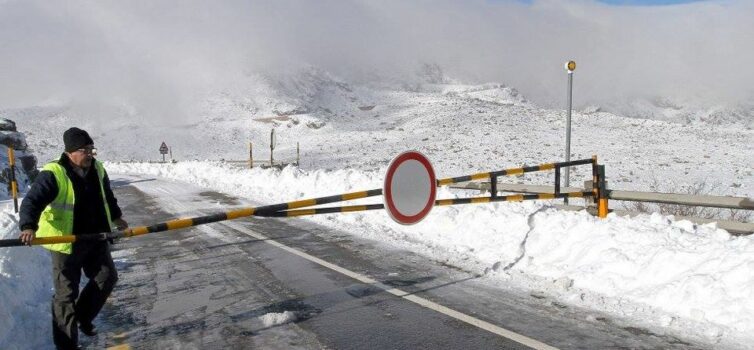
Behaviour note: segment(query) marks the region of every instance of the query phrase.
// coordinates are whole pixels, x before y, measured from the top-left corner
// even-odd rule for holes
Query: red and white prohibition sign
[[[407,151],[394,158],[388,167],[383,188],[383,197],[386,209],[390,217],[399,224],[411,225],[420,221],[428,215],[435,203],[436,195],[436,177],[432,166],[427,157],[417,151]]]

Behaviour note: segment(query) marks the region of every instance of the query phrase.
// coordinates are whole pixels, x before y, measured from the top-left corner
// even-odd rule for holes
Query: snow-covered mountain
[[[692,101],[686,101],[665,97],[657,97],[653,98],[638,98],[628,101],[619,101],[604,104],[605,107],[589,106],[582,109],[586,112],[602,110],[631,118],[658,120],[681,124],[696,124],[709,125],[713,127],[721,126],[726,127],[738,127],[750,130],[754,128],[754,104],[735,103],[725,104],[708,104]]]
[[[183,118],[147,118],[137,109],[122,105],[93,111],[70,105],[0,109],[0,115],[15,121],[41,162],[57,157],[62,147],[62,132],[72,125],[91,131],[104,160],[161,160],[158,149],[161,142],[167,142],[176,160],[207,159],[248,160],[248,144],[252,141],[256,160],[269,159],[270,130],[275,128],[277,137],[275,158],[288,162],[295,157],[296,143],[300,144],[302,168],[329,169],[349,168],[376,169],[386,165],[394,155],[408,149],[417,149],[429,155],[442,175],[451,175],[560,160],[564,158],[565,110],[543,108],[530,101],[514,88],[498,83],[468,85],[443,76],[434,69],[419,69],[411,84],[393,82],[365,84],[350,83],[318,68],[309,66],[293,72],[275,75],[245,74],[235,84],[205,96],[191,116]],[[572,158],[598,156],[606,164],[612,187],[618,189],[647,190],[652,183],[664,183],[668,192],[705,181],[718,194],[754,196],[754,169],[750,158],[754,151],[754,131],[740,125],[752,120],[744,110],[710,108],[707,118],[694,113],[695,108],[656,102],[636,105],[631,116],[609,113],[598,107],[582,108],[574,112],[572,128]],[[532,176],[533,181],[551,181]]]

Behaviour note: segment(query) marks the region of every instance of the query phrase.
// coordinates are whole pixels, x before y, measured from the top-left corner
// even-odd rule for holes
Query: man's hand
[[[32,240],[36,238],[35,230],[31,229],[27,229],[22,231],[19,237],[22,242],[23,243],[30,246],[32,242]]]
[[[121,218],[119,218],[112,221],[115,226],[116,230],[121,231],[126,229],[127,227],[128,229],[128,223],[124,220]]]

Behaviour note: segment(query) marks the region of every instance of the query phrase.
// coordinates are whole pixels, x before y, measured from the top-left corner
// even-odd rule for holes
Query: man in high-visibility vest
[[[122,218],[122,213],[110,187],[109,179],[102,164],[93,157],[97,154],[92,139],[86,131],[73,127],[64,132],[65,151],[58,160],[46,164],[35,180],[21,205],[19,225],[21,230],[20,240],[28,244],[36,237],[45,237],[99,233],[125,229],[128,225]],[[110,251],[110,243],[106,241],[78,241],[74,243],[51,244],[42,246],[51,251],[52,273],[55,292],[52,301],[52,319],[53,341],[58,349],[78,349],[78,330],[91,337],[97,334],[93,321],[113,289],[118,278]],[[79,294],[79,287],[82,268],[89,281]]]

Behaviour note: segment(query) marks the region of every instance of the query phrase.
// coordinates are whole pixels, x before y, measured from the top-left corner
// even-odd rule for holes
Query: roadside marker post
[[[273,153],[276,143],[275,129],[271,129],[270,140],[270,166],[271,168],[274,164]]]
[[[252,142],[249,142],[249,169],[253,168],[253,147]]]
[[[13,147],[8,147],[9,169],[9,178],[11,190],[11,194],[13,199],[15,213],[18,213],[18,189],[17,182],[15,174],[15,151]]]

